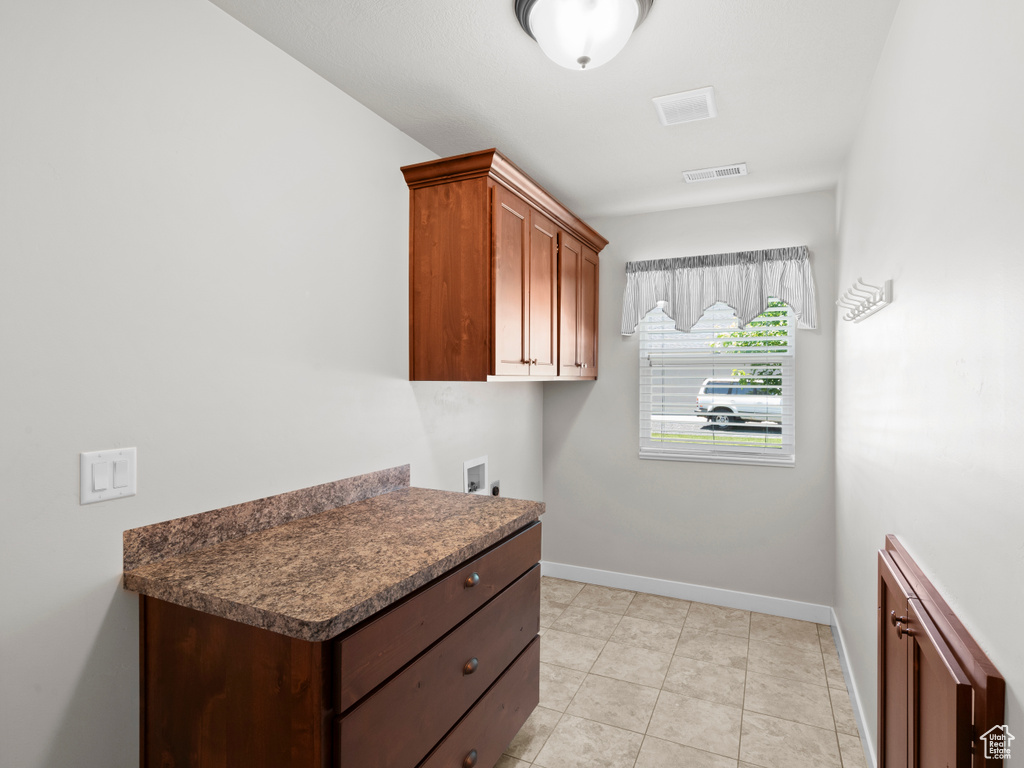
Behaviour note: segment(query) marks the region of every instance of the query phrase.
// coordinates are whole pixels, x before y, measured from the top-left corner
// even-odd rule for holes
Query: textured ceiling
[[[550,62],[516,23],[513,0],[212,0],[225,11],[442,157],[494,146],[582,216],[636,213],[829,188],[836,182],[859,121],[865,100],[898,0],[656,0],[648,18],[618,57],[597,70],[567,71]],[[710,85],[715,87],[718,118],[669,127],[660,126],[651,98]],[[681,171],[746,161],[749,176],[687,185]]]

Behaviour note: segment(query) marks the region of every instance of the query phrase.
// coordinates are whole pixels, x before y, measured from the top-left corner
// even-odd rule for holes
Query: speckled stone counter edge
[[[403,465],[240,504],[124,531],[123,536],[123,569],[127,572],[140,566],[201,549],[352,503],[410,486],[410,465]],[[237,619],[245,623],[264,626],[260,623]],[[222,611],[208,611],[233,618]],[[125,588],[141,591],[129,586],[126,581]]]
[[[433,563],[409,577],[392,584],[327,621],[312,622],[192,591],[185,592],[136,574],[125,573],[124,588],[146,595],[298,639],[316,642],[329,640],[456,567],[525,526],[538,520],[544,508],[543,503],[536,503],[531,510],[478,538],[468,545]]]

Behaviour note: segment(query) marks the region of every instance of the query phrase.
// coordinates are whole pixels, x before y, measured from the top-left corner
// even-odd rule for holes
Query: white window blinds
[[[639,323],[640,407],[640,458],[787,465],[794,464],[794,365],[796,317],[785,303],[771,299],[766,310],[743,328],[733,309],[721,301],[709,307],[687,333],[676,329],[674,320],[665,313],[663,301]]]

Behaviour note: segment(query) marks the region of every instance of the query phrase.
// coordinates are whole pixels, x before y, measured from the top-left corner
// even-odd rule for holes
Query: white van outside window
[[[748,423],[782,423],[782,404],[781,387],[770,387],[765,379],[732,377],[715,379],[709,378],[703,381],[697,393],[695,413],[703,417],[710,423],[721,425]]]

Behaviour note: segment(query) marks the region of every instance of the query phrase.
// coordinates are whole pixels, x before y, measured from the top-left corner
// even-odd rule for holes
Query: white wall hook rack
[[[859,277],[855,284],[842,295],[835,303],[840,307],[848,311],[842,316],[845,321],[859,322],[877,312],[892,302],[892,279],[886,280],[882,286],[874,286],[866,283]]]

